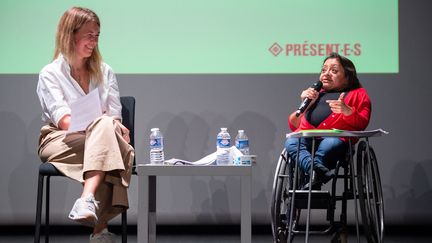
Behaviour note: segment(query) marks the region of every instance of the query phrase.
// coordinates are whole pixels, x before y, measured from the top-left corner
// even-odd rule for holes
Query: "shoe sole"
[[[86,216],[78,218],[74,218],[69,216],[70,219],[77,222],[89,227],[94,227],[97,223],[97,218],[95,216],[91,215],[87,216]]]

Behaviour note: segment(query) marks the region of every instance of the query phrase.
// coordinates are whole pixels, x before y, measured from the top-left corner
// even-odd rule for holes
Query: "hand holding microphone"
[[[318,97],[313,98],[313,95],[315,95],[315,92],[313,91],[319,92],[321,89],[323,85],[324,84],[320,81],[316,81],[312,86],[312,87],[302,93],[302,96],[306,96],[305,97],[296,112],[296,117],[299,117],[307,108],[311,103],[312,101]]]

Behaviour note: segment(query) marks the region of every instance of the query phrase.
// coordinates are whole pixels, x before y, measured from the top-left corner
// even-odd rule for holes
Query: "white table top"
[[[198,175],[211,176],[225,175],[229,176],[236,175],[240,176],[245,175],[251,175],[252,167],[254,166],[248,165],[166,165],[144,164],[137,164],[137,171],[138,175],[151,176],[155,175],[162,176],[194,176],[192,175],[200,176]]]
[[[366,131],[350,131],[333,129],[324,130],[326,129],[317,129],[315,130],[306,130],[295,132],[290,133],[286,135],[286,138],[292,138],[313,137],[355,137],[359,138],[368,137],[375,137],[384,135],[389,133],[381,129],[372,130]]]

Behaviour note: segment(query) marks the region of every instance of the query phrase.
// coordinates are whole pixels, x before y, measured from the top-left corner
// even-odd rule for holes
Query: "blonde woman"
[[[119,91],[116,77],[110,67],[103,62],[98,47],[98,42],[101,24],[98,17],[92,10],[79,7],[72,7],[64,13],[59,22],[56,37],[56,44],[53,61],[42,69],[40,73],[37,88],[37,93],[43,110],[42,119],[46,124],[41,129],[38,152],[42,161],[48,161],[68,177],[83,183],[83,190],[69,214],[70,219],[94,228],[90,238],[90,242],[114,242],[114,235],[107,230],[108,221],[128,208],[127,188],[129,184],[134,151],[130,144],[129,131],[121,122],[121,107]],[[67,133],[71,122],[71,103],[93,90],[97,90],[100,100],[103,115],[92,122],[84,131]]]

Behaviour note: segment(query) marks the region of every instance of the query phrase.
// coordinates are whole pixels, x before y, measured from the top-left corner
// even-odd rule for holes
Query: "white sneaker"
[[[77,221],[87,226],[93,227],[97,222],[98,219],[96,213],[96,209],[98,209],[98,204],[99,202],[95,200],[93,194],[90,194],[86,197],[82,198],[78,198],[75,202],[73,207],[69,214],[69,218],[75,221]]]
[[[115,234],[112,233],[107,230],[107,227],[100,232],[101,233],[95,234],[91,234],[90,237],[90,243],[115,243]]]

